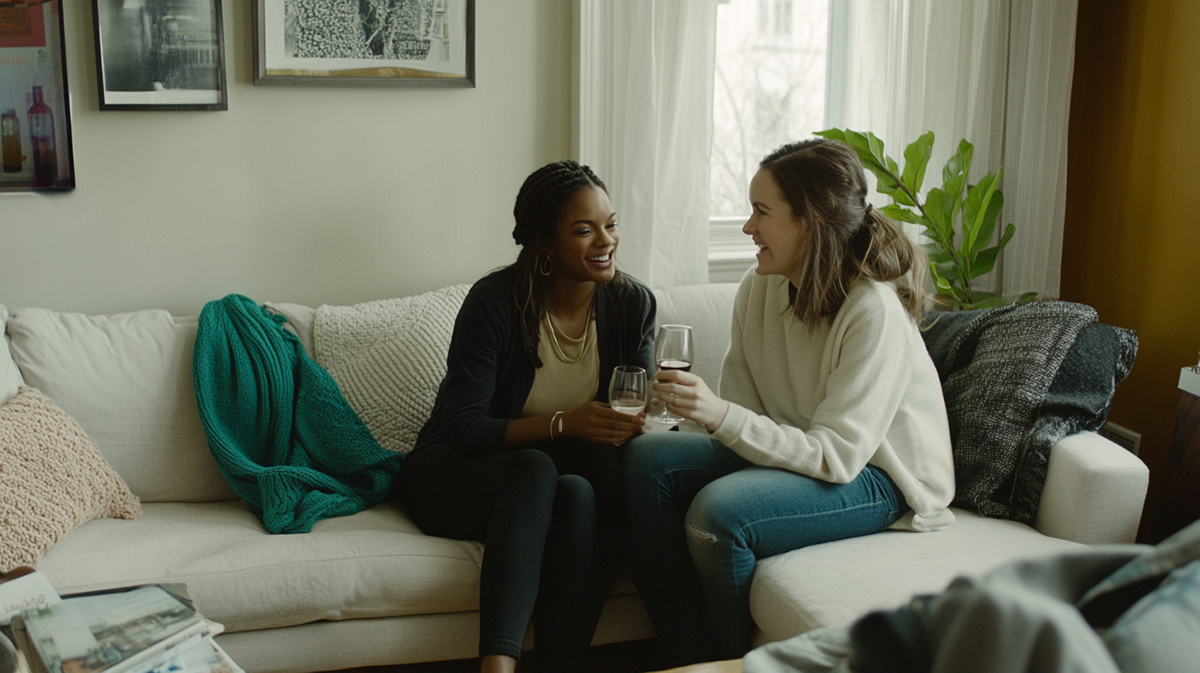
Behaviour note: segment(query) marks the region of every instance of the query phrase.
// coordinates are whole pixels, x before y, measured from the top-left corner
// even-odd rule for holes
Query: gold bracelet
[[[555,424],[557,420],[558,432],[561,434],[563,430],[562,422],[558,417],[566,412],[562,411],[558,411],[553,414],[550,424],[550,437],[551,441],[556,441],[555,432]]]

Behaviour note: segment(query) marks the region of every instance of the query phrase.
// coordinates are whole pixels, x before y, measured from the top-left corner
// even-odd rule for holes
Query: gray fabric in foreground
[[[851,626],[819,629],[788,640],[770,643],[747,654],[742,665],[745,673],[820,673],[852,670],[858,673],[881,673],[885,671],[1005,673],[1027,671],[1050,673],[1192,673],[1200,656],[1200,530],[1198,521],[1152,549],[1141,545],[1103,545],[1047,557],[1014,561],[982,576],[957,578],[940,595],[918,596],[900,609],[867,613]]]

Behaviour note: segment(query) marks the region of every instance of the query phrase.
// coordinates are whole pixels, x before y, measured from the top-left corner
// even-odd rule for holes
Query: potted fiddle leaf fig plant
[[[967,184],[967,177],[973,157],[973,145],[964,139],[946,163],[942,173],[942,186],[931,188],[922,200],[921,191],[934,142],[934,133],[930,131],[922,135],[905,149],[903,171],[895,160],[885,154],[883,141],[871,133],[833,128],[814,134],[841,141],[854,148],[863,165],[877,177],[877,192],[890,196],[892,203],[879,210],[891,219],[921,225],[931,242],[924,246],[929,258],[931,277],[938,292],[948,298],[953,308],[972,309],[993,307],[1014,302],[998,295],[973,289],[970,281],[993,270],[999,252],[1008,244],[1015,232],[1015,226],[1009,222],[997,244],[990,246],[1003,203],[1003,194],[999,186],[1004,168],[990,172],[976,185]],[[1014,301],[1022,303],[1036,299],[1036,293],[1026,293]]]

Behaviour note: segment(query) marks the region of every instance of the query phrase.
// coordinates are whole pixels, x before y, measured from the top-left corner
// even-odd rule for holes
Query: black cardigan
[[[519,417],[535,379],[535,365],[525,348],[520,313],[513,296],[517,277],[511,266],[485,276],[473,285],[458,313],[447,358],[447,372],[440,385],[430,417],[419,434],[414,451],[431,444],[444,444],[460,449],[483,452],[504,450],[507,423]],[[599,386],[595,399],[607,402],[610,373],[617,365],[637,365],[652,373],[656,306],[653,292],[631,277],[623,274],[624,282],[597,285],[596,316],[599,363]]]

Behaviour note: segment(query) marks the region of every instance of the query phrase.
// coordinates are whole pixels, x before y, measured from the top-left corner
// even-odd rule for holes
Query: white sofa
[[[97,519],[73,531],[43,557],[38,566],[62,593],[154,582],[185,582],[202,614],[227,626],[219,641],[247,671],[315,671],[473,657],[476,653],[478,574],[483,545],[426,536],[393,504],[385,503],[357,515],[320,522],[310,534],[270,536],[225,483],[211,458],[197,411],[192,380],[192,347],[198,320],[153,310],[94,317],[25,307],[8,315],[0,306],[0,403],[10,398],[19,382],[39,389],[77,420],[144,505],[139,520]],[[924,534],[891,532],[815,546],[762,561],[753,586],[752,611],[764,641],[782,639],[817,627],[847,623],[868,609],[896,606],[913,594],[939,591],[955,574],[982,572],[1013,557],[1062,551],[1080,544],[1133,541],[1147,485],[1147,469],[1136,457],[1095,434],[1083,432],[1055,445],[1036,527],[957,512],[959,522],[947,532]],[[715,385],[728,336],[735,285],[724,284],[658,289],[659,321],[693,324],[698,352],[693,370]],[[632,585],[624,578],[615,585],[596,636],[596,644],[650,637],[651,629]],[[308,347],[314,308],[279,304]]]

